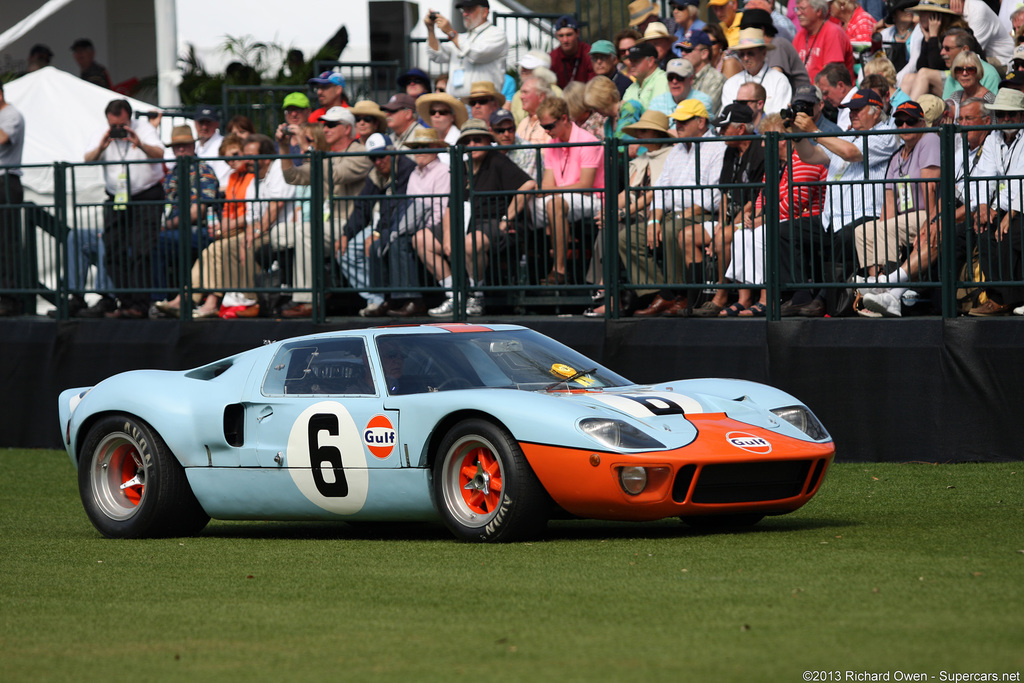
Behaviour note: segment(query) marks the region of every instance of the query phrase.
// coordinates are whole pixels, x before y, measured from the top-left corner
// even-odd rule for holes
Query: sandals
[[[720,311],[719,317],[738,317],[743,311],[748,310],[747,308],[738,302],[737,302]]]
[[[754,304],[747,308],[745,312],[749,312],[749,315],[745,316],[741,312],[739,315],[746,317],[765,317],[766,312],[766,308],[765,304],[759,302]]]

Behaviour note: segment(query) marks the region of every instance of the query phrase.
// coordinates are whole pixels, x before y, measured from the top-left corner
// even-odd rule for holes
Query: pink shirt
[[[545,170],[552,170],[557,188],[576,183],[580,181],[582,169],[587,168],[597,169],[593,185],[595,189],[604,189],[604,170],[603,147],[598,145],[583,147],[567,147],[549,148],[544,150],[544,162]],[[598,142],[597,138],[573,123],[568,143]]]

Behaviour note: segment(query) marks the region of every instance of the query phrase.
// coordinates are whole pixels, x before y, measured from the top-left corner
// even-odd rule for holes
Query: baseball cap
[[[848,102],[843,104],[838,105],[839,108],[860,109],[870,105],[883,108],[884,104],[879,95],[872,89],[863,88],[858,90]]]
[[[821,101],[821,94],[820,90],[816,85],[805,84],[795,88],[791,101],[796,102],[798,101],[816,104]]]
[[[694,72],[692,64],[688,60],[682,59],[673,59],[668,62],[665,69],[667,74],[674,74],[684,78],[692,76]]]
[[[416,107],[415,98],[403,92],[393,95],[386,104],[381,105],[381,109],[391,113],[405,109],[415,110]]]
[[[510,111],[506,109],[498,109],[489,117],[489,125],[493,127],[505,122],[514,122],[514,117]]]
[[[422,70],[418,68],[411,68],[397,79],[397,85],[403,89],[407,86],[409,82],[418,81],[425,84],[429,90],[431,86],[431,81],[429,76]]]
[[[550,57],[531,51],[519,59],[518,66],[531,70],[541,67],[550,68]]]
[[[303,108],[308,109],[310,105],[309,99],[304,93],[294,92],[287,95],[284,99],[282,105],[282,110],[291,107]]]
[[[647,42],[643,43],[637,43],[628,49],[624,59],[628,60],[635,59],[639,59],[649,57],[657,58],[657,51],[655,47],[652,43]]]
[[[335,106],[327,110],[318,120],[326,122],[339,122],[354,126],[356,122],[354,116],[347,107]]]
[[[615,55],[616,53],[615,47],[611,41],[602,39],[594,42],[591,46],[590,54],[607,55]]]
[[[459,9],[469,7],[474,7],[479,6],[489,8],[489,0],[460,0],[454,6]]]
[[[920,104],[914,101],[905,101],[897,107],[893,114],[893,118],[900,118],[908,120],[920,120],[924,119],[924,112]]]
[[[393,143],[388,135],[379,133],[375,133],[370,135],[365,144],[365,147],[368,154],[379,153],[388,150],[394,149]]]
[[[309,84],[322,85],[335,85],[344,88],[346,83],[344,78],[340,73],[328,71],[324,71],[319,76],[311,78],[307,81]]]
[[[194,121],[210,120],[213,121],[220,121],[220,113],[213,107],[205,105],[201,105],[196,110],[193,116]]]
[[[752,123],[754,119],[753,111],[747,104],[739,102],[734,102],[723,109],[721,115],[713,121],[714,126],[720,128],[733,123]]]
[[[696,117],[709,118],[708,112],[704,106],[699,100],[693,99],[685,99],[679,103],[674,111],[669,118],[679,121],[686,121]]]
[[[708,5],[713,6],[722,6],[728,3],[729,0],[708,0]]]
[[[580,28],[577,19],[572,15],[563,15],[557,19],[554,25],[554,30],[557,31],[564,28],[571,28],[577,30]]]
[[[699,30],[695,30],[690,33],[689,37],[682,40],[676,43],[684,52],[691,52],[697,45],[707,46],[710,50],[711,44],[711,40],[707,33]]]

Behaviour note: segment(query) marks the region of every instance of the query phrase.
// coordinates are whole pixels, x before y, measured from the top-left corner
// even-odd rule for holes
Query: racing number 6
[[[317,490],[325,497],[346,497],[350,491],[345,474],[341,452],[336,446],[327,443],[321,444],[321,432],[326,432],[327,437],[337,437],[341,433],[337,415],[320,413],[311,417],[307,425],[310,462],[313,479]],[[323,471],[325,462],[332,473],[331,481],[327,481]]]

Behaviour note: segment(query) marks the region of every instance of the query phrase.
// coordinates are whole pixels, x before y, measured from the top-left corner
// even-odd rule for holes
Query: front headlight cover
[[[579,421],[579,428],[586,434],[606,447],[612,449],[647,450],[666,448],[662,443],[630,424],[623,421],[605,418],[587,418]]]
[[[829,439],[830,435],[813,413],[807,407],[800,405],[774,409],[770,412],[794,426],[813,440],[818,441]]]

